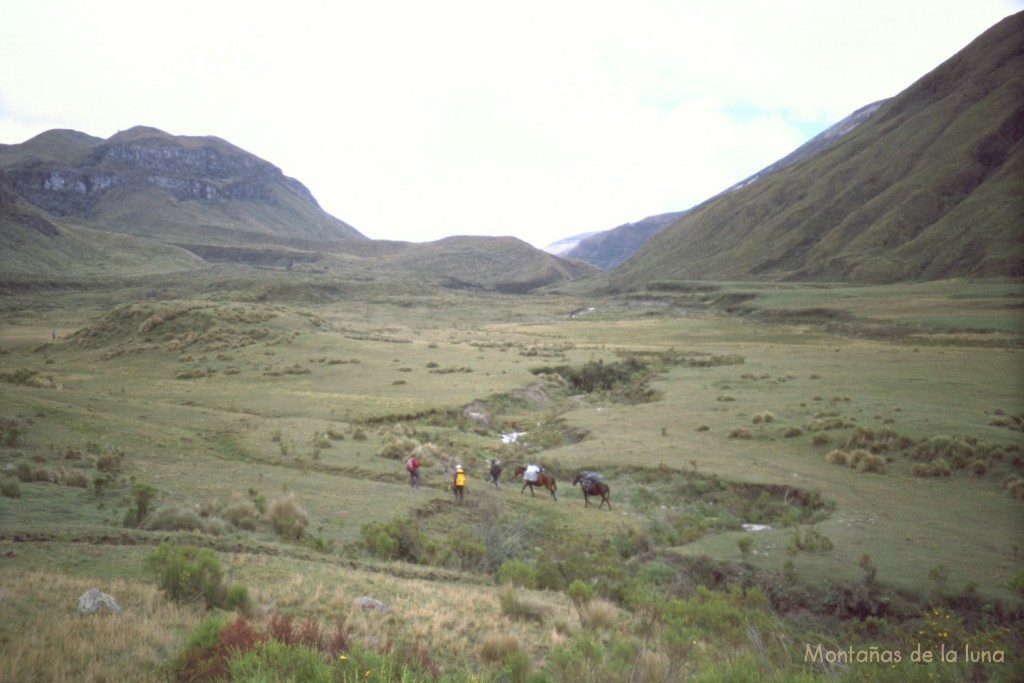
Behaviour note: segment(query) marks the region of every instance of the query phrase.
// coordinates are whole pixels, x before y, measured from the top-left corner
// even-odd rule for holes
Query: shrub
[[[223,535],[226,531],[226,526],[223,521],[218,518],[202,518],[193,508],[172,507],[160,509],[141,522],[140,528],[147,530],[176,531],[198,531],[202,533],[213,535]],[[134,511],[129,511],[126,515],[125,526],[132,526],[131,522],[134,517]]]
[[[129,510],[125,517],[124,525],[127,527],[139,527],[149,513],[150,506],[157,495],[159,491],[155,487],[139,482],[134,482],[132,488],[132,495],[136,505],[135,510]]]
[[[610,629],[615,623],[618,612],[617,606],[609,601],[604,599],[595,599],[582,604],[579,609],[579,612],[581,624],[585,627],[597,630],[604,629]]]
[[[951,476],[951,469],[944,459],[940,458],[930,462],[921,462],[915,463],[912,469],[913,476],[922,477],[947,477]]]
[[[879,473],[883,472],[887,463],[886,459],[882,456],[872,453],[866,453],[857,463],[855,466],[858,472],[872,472]]]
[[[514,586],[531,589],[536,587],[536,576],[534,568],[528,563],[518,560],[507,560],[501,564],[498,569],[497,578],[500,584],[510,583]]]
[[[799,529],[795,529],[792,542],[786,549],[787,554],[794,555],[799,552],[819,553],[824,554],[833,551],[833,543],[829,537],[812,528],[807,528],[802,537]]]
[[[89,484],[89,477],[83,472],[75,470],[64,475],[63,481],[64,485],[73,487],[84,488],[88,488]]]
[[[410,456],[415,450],[419,444],[416,440],[410,438],[393,435],[389,435],[378,452],[379,457],[390,459],[404,460]]]
[[[21,495],[19,483],[17,479],[6,477],[2,477],[0,480],[0,496],[11,498],[20,498]]]
[[[478,654],[483,661],[491,663],[496,663],[504,661],[511,655],[522,653],[518,638],[512,634],[499,634],[485,637],[478,650]]]
[[[234,583],[227,589],[225,600],[225,609],[239,612],[247,616],[251,616],[254,608],[254,602],[247,587],[243,584],[239,583]]]
[[[826,454],[826,460],[830,463],[840,465],[846,465],[847,461],[847,454],[843,451],[839,449],[833,449]]]
[[[258,526],[260,512],[257,508],[256,504],[251,501],[244,501],[240,500],[229,504],[221,511],[221,516],[234,527],[250,531],[255,531]]]
[[[1013,477],[1004,484],[1004,487],[1011,497],[1018,500],[1024,500],[1024,478],[1018,477]]]
[[[290,491],[288,494],[271,502],[267,512],[271,523],[276,532],[285,539],[298,540],[304,536],[308,521],[308,517],[295,500],[294,493]]]
[[[333,446],[332,441],[329,436],[321,432],[317,431],[314,434],[311,440],[312,446],[319,449],[330,448]]]
[[[775,418],[774,414],[770,412],[767,411],[755,414],[752,418],[752,422],[755,424],[768,423],[774,422]]]
[[[21,443],[27,431],[25,424],[21,419],[17,418],[6,417],[0,419],[0,442],[9,447],[18,447]]]
[[[733,428],[728,434],[728,438],[745,439],[749,439],[753,438],[753,434],[749,429],[743,428]]]
[[[164,542],[144,559],[144,568],[155,577],[159,586],[171,600],[184,603],[201,602],[208,608],[224,606],[226,597],[226,589],[223,582],[224,572],[212,550]]]
[[[786,429],[783,434],[784,438],[792,438],[801,436],[804,432],[799,427],[791,426]]]
[[[498,596],[501,613],[512,618],[542,623],[554,614],[554,608],[549,603],[521,598],[512,584],[505,584],[498,589]]]
[[[230,680],[245,681],[266,681],[279,680],[300,681],[312,683],[329,683],[338,679],[336,673],[331,665],[324,662],[316,649],[306,646],[287,645],[273,639],[256,642],[250,650],[231,650],[227,663]]]

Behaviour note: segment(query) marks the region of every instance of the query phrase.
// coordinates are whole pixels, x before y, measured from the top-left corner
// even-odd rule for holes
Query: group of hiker
[[[454,493],[456,500],[463,500],[467,477],[464,467],[459,463],[455,468],[450,489]],[[410,478],[409,482],[411,488],[417,488],[421,485],[420,462],[414,453],[405,462],[405,466]],[[499,480],[502,470],[501,460],[491,459],[488,481],[492,481],[497,488],[499,485]]]
[[[467,478],[466,472],[462,464],[458,464],[455,468],[450,488],[457,500],[463,500]],[[417,488],[421,485],[420,462],[414,453],[405,462],[406,469],[409,475],[409,483],[411,488]],[[499,487],[499,481],[503,468],[501,460],[491,458],[487,481],[493,483],[495,487]],[[541,466],[532,463],[527,465],[523,473],[523,481],[529,483],[536,483],[538,475],[544,470]],[[598,482],[602,480],[602,476],[595,472],[585,471],[578,474],[581,479],[592,482]]]

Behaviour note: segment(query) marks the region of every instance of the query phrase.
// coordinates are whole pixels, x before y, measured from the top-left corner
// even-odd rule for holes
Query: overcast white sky
[[[513,0],[356,0],[267,2],[259,0],[3,0],[0,9],[0,143],[20,143],[50,128],[70,128],[103,138],[135,125],[150,125],[177,135],[216,135],[269,161],[306,185],[325,209],[371,238],[425,241],[457,234],[515,235],[539,247],[580,232],[603,230],[659,213],[689,208],[778,159],[863,105],[897,94],[1004,17],[1024,9],[1024,0],[705,0]]]

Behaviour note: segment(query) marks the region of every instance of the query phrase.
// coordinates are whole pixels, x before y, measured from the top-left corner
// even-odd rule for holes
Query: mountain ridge
[[[1018,277],[1024,274],[1024,247],[1021,237],[1024,220],[1024,104],[1024,12],[1006,18],[900,94],[883,103],[871,117],[824,150],[747,185],[708,200],[656,234],[612,274],[612,288],[637,289],[656,281],[764,279],[880,283],[964,277]]]

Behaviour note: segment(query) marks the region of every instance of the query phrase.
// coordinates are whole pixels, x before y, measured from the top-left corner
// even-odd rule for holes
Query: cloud
[[[153,125],[174,134],[217,135],[272,162],[308,186],[324,208],[374,238],[425,240],[461,233],[517,235],[539,246],[576,232],[608,228],[655,213],[688,208],[782,157],[817,132],[871,101],[897,94],[1004,16],[1022,9],[1021,1],[836,3],[805,0],[706,2],[640,0],[630,3],[563,1],[476,2],[455,0],[367,2],[297,0],[287,4],[236,0],[141,3],[122,0],[58,1],[11,0],[0,9],[0,56],[6,68],[0,83],[0,142],[20,142],[51,127],[70,127],[102,138],[134,125]]]

